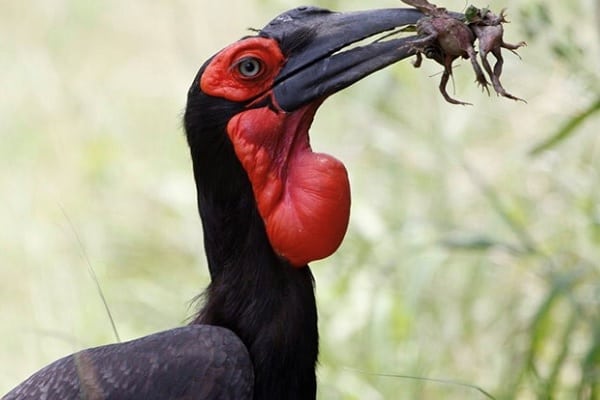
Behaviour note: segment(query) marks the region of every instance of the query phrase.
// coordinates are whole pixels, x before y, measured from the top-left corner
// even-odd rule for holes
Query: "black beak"
[[[278,105],[285,111],[292,111],[317,99],[322,99],[347,87],[368,75],[391,64],[415,54],[410,42],[415,36],[378,41],[362,46],[344,50],[348,46],[381,33],[416,23],[424,15],[415,9],[387,9],[342,13],[311,7],[300,7],[282,14],[269,23],[259,34],[277,39],[284,53],[288,57],[285,65],[276,79],[273,92]]]

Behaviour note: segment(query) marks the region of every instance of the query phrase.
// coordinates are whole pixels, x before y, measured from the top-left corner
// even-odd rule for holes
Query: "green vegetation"
[[[437,88],[441,67],[429,62],[417,71],[406,61],[374,75],[328,101],[319,112],[312,130],[312,147],[343,159],[350,173],[353,190],[352,224],[342,248],[331,258],[314,264],[321,329],[320,399],[486,399],[485,391],[497,399],[599,399],[600,395],[600,119],[600,13],[589,1],[493,1],[488,4],[493,11],[508,7],[507,41],[527,40],[529,46],[520,51],[523,61],[506,53],[503,80],[512,93],[529,101],[525,104],[481,93],[472,82],[472,72],[465,62],[454,71],[457,95],[475,106],[455,107],[442,100]],[[0,299],[0,394],[46,363],[82,347],[114,342],[116,337],[89,268],[94,269],[122,341],[183,324],[196,308],[191,301],[208,282],[189,156],[179,121],[187,90],[200,64],[212,53],[298,2],[287,0],[217,2],[176,0],[147,3],[55,1],[5,2],[0,6]],[[337,10],[401,6],[400,1],[328,1],[314,2]],[[456,11],[464,8],[464,1],[436,2]]]

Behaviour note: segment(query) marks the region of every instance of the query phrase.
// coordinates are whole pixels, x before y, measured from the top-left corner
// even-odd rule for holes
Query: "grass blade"
[[[496,400],[496,398],[488,392],[479,386],[470,383],[452,380],[450,379],[444,379],[424,377],[400,374],[396,374],[376,373],[354,369],[350,369],[350,370],[361,373],[374,376],[392,378],[397,378],[415,380],[429,382],[439,384],[448,385],[452,385],[472,389],[477,391],[487,398],[492,400]]]
[[[69,225],[70,228],[74,235],[76,239],[82,255],[87,265],[90,276],[95,285],[100,298],[103,305],[105,309],[111,325],[114,334],[117,342],[121,342],[120,336],[117,329],[116,324],[105,296],[94,269],[88,256],[82,241],[72,221],[66,212],[62,205],[59,205],[62,212]]]
[[[586,109],[572,117],[555,133],[545,140],[538,144],[530,151],[530,155],[535,156],[539,155],[541,153],[554,147],[572,135],[579,126],[585,121],[597,112],[600,111],[600,98],[598,98]]]

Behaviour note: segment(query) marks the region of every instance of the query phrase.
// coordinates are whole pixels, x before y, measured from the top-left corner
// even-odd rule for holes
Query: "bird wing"
[[[128,342],[87,349],[60,359],[40,370],[7,394],[1,400],[42,399],[57,399],[68,400],[83,399],[92,400],[109,399],[113,400],[158,399],[234,399],[238,400],[251,399],[254,379],[252,363],[246,348],[239,338],[230,330],[220,327],[205,325],[191,325],[154,334]]]

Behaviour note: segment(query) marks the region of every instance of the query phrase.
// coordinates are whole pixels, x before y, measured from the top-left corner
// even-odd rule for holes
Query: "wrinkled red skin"
[[[258,211],[263,220],[268,238],[275,252],[295,267],[302,268],[312,261],[330,256],[340,246],[348,226],[351,202],[349,181],[344,165],[334,157],[313,151],[310,145],[308,132],[314,116],[322,100],[318,100],[292,112],[280,111],[272,94],[274,81],[286,60],[275,40],[261,37],[251,37],[239,41],[217,54],[206,68],[199,83],[203,93],[237,102],[252,101],[250,105],[270,96],[273,106],[251,107],[233,116],[226,127],[226,132],[251,183]],[[261,67],[258,74],[246,77],[238,71],[240,63],[250,57],[258,61]]]
[[[234,146],[235,151],[250,179],[260,215],[263,219],[270,242],[276,252],[298,268],[312,261],[328,257],[340,246],[348,226],[350,211],[350,188],[347,173],[343,164],[332,156],[312,151],[309,143],[308,130],[319,104],[310,104],[292,113],[278,113],[266,108],[248,110],[233,117],[227,126],[227,132]]]

